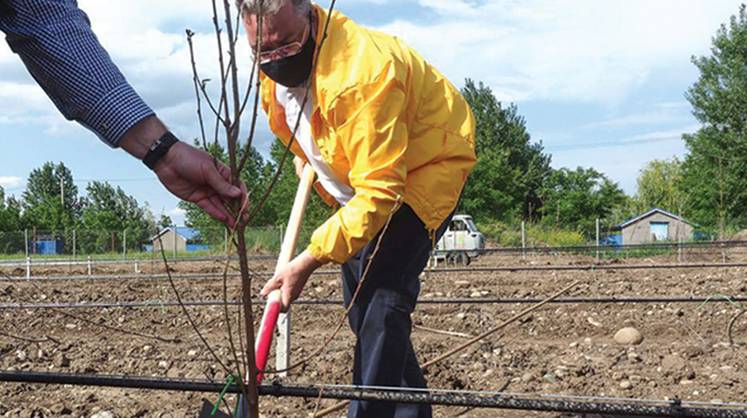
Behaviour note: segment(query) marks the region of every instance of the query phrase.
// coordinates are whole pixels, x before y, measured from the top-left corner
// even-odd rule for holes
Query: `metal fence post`
[[[27,256],[26,259],[26,278],[29,279],[30,279],[31,275],[31,258]]]
[[[91,255],[87,256],[87,272],[89,276],[92,275],[92,268]]]
[[[173,255],[174,259],[173,262],[176,262],[177,256],[177,227],[175,224],[173,227]]]
[[[126,260],[127,258],[127,229],[123,230],[123,243],[122,243],[123,259]]]
[[[27,257],[29,257],[29,242],[28,229],[24,229],[24,233],[25,255]]]
[[[72,252],[73,260],[77,259],[76,258],[77,252],[76,245],[77,247],[77,234],[75,229],[73,229],[72,234],[72,243],[73,241],[72,248]]]

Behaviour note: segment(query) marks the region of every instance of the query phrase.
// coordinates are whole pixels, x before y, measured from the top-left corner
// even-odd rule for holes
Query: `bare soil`
[[[740,345],[729,345],[726,333],[727,323],[741,308],[730,303],[680,304],[558,304],[546,306],[481,343],[425,371],[430,387],[483,390],[504,388],[510,392],[664,399],[676,396],[684,400],[743,402],[747,397],[747,314],[736,324],[733,335]],[[48,309],[5,309],[0,312],[0,369],[117,374],[224,380],[226,374],[193,331],[179,307],[56,310]],[[423,275],[421,298],[452,297],[546,297],[576,279],[583,282],[567,296],[692,296],[747,295],[746,268],[661,269],[586,271],[536,271],[433,273]],[[0,383],[0,417],[88,417],[107,410],[117,417],[196,417],[203,399],[215,400],[218,394],[173,392]],[[155,262],[138,265],[142,277],[110,280],[0,280],[0,303],[166,301],[176,300],[167,280],[150,278],[147,274],[163,272],[163,265]],[[291,374],[286,381],[298,383],[349,383],[354,339],[347,326],[328,342],[344,312],[340,305],[296,305],[293,316],[293,357],[299,360],[322,345],[325,351]],[[415,325],[477,336],[529,305],[420,304],[413,317]],[[188,310],[223,363],[233,365],[222,307],[195,307]],[[528,266],[588,264],[594,257],[550,254],[541,256],[489,255],[474,261],[476,266]],[[215,300],[224,297],[221,277],[176,279],[175,283],[184,300]],[[463,337],[440,335],[415,327],[412,338],[421,362],[430,359],[464,341]],[[265,398],[261,410],[269,417],[303,417],[316,408],[317,399]],[[303,296],[309,299],[341,298],[339,278],[334,275],[314,275]],[[180,262],[171,266],[172,273],[221,273],[221,262]],[[745,255],[735,251],[727,254],[690,251],[685,262],[747,261]],[[559,417],[559,414],[493,410],[472,410],[460,417]],[[614,342],[613,335],[622,327],[635,326],[645,337],[640,345],[626,346]],[[680,258],[675,253],[644,258],[603,261],[611,265],[673,263]],[[55,277],[87,273],[82,269],[61,266],[34,273]],[[132,264],[102,268],[97,274],[134,273]],[[461,408],[434,407],[435,416],[452,417],[464,412]],[[238,278],[227,279],[226,291],[231,300],[239,295]],[[257,271],[272,269],[271,260],[252,263]],[[235,332],[238,314],[231,312]],[[253,280],[257,291],[264,278]],[[334,401],[322,401],[322,408]],[[5,271],[12,276],[23,272]]]

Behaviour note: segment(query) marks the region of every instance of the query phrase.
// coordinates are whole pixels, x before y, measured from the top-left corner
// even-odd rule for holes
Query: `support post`
[[[122,247],[123,259],[126,260],[127,258],[127,229],[123,230],[123,240]]]
[[[31,275],[31,259],[30,257],[26,257],[26,278],[29,279],[30,279]]]
[[[525,221],[521,221],[521,231],[522,251],[522,259],[526,259],[526,232]]]
[[[173,262],[175,263],[177,259],[177,232],[178,230],[176,225],[174,225],[173,228],[173,258],[174,258]]]
[[[77,259],[76,258],[77,252],[77,234],[76,229],[73,229],[72,234],[72,252],[73,260]]]
[[[87,272],[89,276],[92,275],[92,266],[91,255],[87,256]]]
[[[28,229],[24,229],[24,237],[25,251],[25,255],[28,259],[29,255],[29,238]]]
[[[595,257],[597,264],[600,260],[600,219],[596,217],[596,257]]]

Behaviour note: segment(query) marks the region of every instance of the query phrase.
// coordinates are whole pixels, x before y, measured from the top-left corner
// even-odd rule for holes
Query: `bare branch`
[[[193,76],[193,81],[195,92],[196,104],[197,108],[196,110],[200,127],[201,137],[203,148],[207,149],[206,138],[203,116],[201,111],[200,88],[201,83],[199,79],[194,53],[193,38],[194,34],[191,30],[187,29],[186,32],[192,70]]]

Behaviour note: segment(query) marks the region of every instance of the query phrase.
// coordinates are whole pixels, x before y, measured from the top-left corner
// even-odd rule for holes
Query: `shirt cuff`
[[[118,147],[119,142],[128,130],[145,118],[156,113],[146,104],[129,84],[124,83],[111,90],[95,104],[90,112],[80,122],[99,136],[105,142],[112,147]]]

